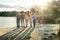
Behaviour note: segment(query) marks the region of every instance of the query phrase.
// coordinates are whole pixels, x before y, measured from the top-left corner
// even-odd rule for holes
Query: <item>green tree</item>
[[[48,19],[52,21],[52,19],[55,23],[55,19],[59,18],[60,16],[60,1],[50,1],[52,2],[48,3],[47,8]]]

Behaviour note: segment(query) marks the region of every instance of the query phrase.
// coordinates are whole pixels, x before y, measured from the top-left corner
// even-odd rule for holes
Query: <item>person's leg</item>
[[[20,27],[20,18],[19,20],[19,29]]]
[[[26,28],[28,25],[28,19],[26,19]]]
[[[20,28],[21,26],[21,18],[20,20]]]
[[[23,20],[21,18],[21,27],[23,27]]]
[[[24,20],[24,28],[25,26],[25,18]]]
[[[25,26],[25,18],[23,21],[24,26],[23,24],[24,28]]]
[[[18,27],[18,17],[16,21],[17,23],[17,29]]]
[[[21,20],[21,28],[22,26],[22,18]]]
[[[34,28],[36,24],[36,20],[34,18],[33,23]]]
[[[24,28],[24,19],[22,19],[22,25]]]
[[[17,28],[21,27],[20,26],[20,20],[21,19],[17,18]]]
[[[32,20],[30,18],[30,27],[32,27]]]

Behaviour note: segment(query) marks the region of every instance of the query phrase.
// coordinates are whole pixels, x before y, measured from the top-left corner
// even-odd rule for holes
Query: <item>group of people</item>
[[[31,28],[33,26],[35,27],[35,24],[36,24],[36,17],[35,17],[35,14],[29,11],[24,12],[24,11],[19,12],[16,14],[16,18],[17,18],[17,28],[20,28],[20,26],[22,27],[27,27],[28,26],[28,24],[30,24]],[[26,24],[26,26],[24,26]],[[28,23],[29,22],[29,23]],[[21,25],[20,24],[21,24]],[[32,25],[33,24],[33,25]]]

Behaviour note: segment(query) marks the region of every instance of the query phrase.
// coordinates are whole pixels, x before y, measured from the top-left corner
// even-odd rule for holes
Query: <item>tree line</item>
[[[17,11],[2,11],[1,13],[0,11],[0,16],[8,16],[6,17],[11,16],[9,17],[13,16],[16,16]]]

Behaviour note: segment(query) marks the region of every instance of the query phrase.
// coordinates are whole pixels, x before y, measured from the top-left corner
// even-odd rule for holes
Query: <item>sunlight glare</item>
[[[51,0],[39,0],[38,3],[42,6],[46,5],[47,3],[53,1]]]

